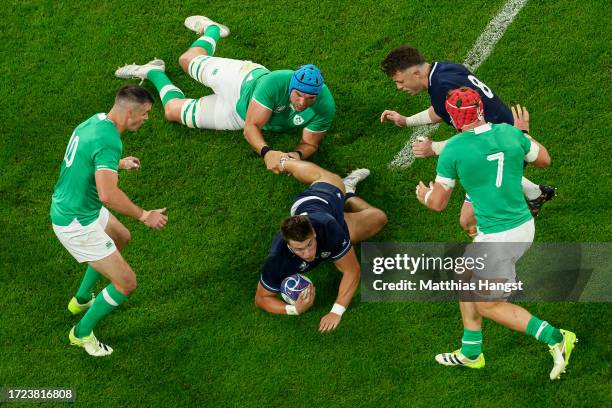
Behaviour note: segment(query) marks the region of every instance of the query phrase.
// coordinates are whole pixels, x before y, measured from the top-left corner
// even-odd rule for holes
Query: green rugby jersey
[[[494,233],[508,230],[517,227],[532,218],[523,194],[521,184],[525,156],[531,151],[531,141],[519,129],[507,124],[487,124],[477,128],[463,132],[451,138],[444,148],[438,160],[437,169],[437,181],[447,181],[459,179],[472,201],[478,227],[484,233]]]
[[[102,205],[96,188],[95,175],[96,170],[107,169],[117,172],[123,148],[118,129],[105,113],[98,113],[79,125],[74,131],[71,137],[62,162],[60,174],[53,193],[50,212],[52,223],[59,226],[68,226],[75,218],[83,226],[88,225],[98,218]]]
[[[246,113],[251,99],[255,99],[259,103],[273,111],[272,116],[262,129],[265,130],[279,132],[294,128],[305,128],[310,131],[317,132],[326,131],[330,128],[335,115],[335,103],[331,93],[325,84],[312,106],[301,112],[294,111],[291,105],[288,91],[293,71],[289,70],[270,71],[259,67],[247,75],[242,84],[240,98],[235,108],[242,119],[246,121]]]

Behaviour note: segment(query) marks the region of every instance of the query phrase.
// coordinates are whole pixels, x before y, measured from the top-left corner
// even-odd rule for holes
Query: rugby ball
[[[281,288],[281,296],[285,302],[292,305],[295,304],[302,292],[307,293],[309,289],[312,284],[312,281],[306,277],[300,274],[295,274],[287,277],[282,281]]]

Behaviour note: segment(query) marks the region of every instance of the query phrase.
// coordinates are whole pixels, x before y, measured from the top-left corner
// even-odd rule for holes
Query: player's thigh
[[[116,285],[117,289],[122,292],[131,292],[136,286],[136,275],[118,250],[115,250],[112,254],[102,259],[95,261],[90,261],[89,265],[104,276],[109,279],[112,283]]]
[[[318,183],[325,183],[330,184],[340,189],[344,195],[346,191],[346,188],[343,182],[341,177],[336,174],[329,171],[318,166],[319,168],[317,178],[311,185],[312,186]],[[312,165],[316,166],[315,164]]]
[[[217,94],[224,95],[232,93],[237,89],[239,90],[243,77],[242,68],[248,61],[206,56],[202,55],[192,59],[188,68],[188,74],[193,78],[204,85],[211,88]]]
[[[219,95],[214,94],[195,100],[189,100],[182,105],[180,116],[180,122],[185,125],[191,128],[221,130],[238,130],[244,128],[244,122],[237,112],[235,106],[237,101],[225,99]]]
[[[131,233],[113,214],[109,212],[108,220],[106,224],[105,231],[115,242],[120,249],[124,247],[131,239]]]

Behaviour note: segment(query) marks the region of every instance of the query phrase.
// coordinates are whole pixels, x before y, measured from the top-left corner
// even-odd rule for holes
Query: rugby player
[[[487,270],[473,271],[472,282],[516,283],[515,263],[528,249],[533,241],[535,232],[534,220],[523,197],[520,187],[524,160],[537,167],[547,167],[550,163],[550,157],[546,148],[520,129],[528,128],[528,117],[526,108],[512,109],[515,127],[508,124],[492,124],[485,121],[486,108],[478,92],[470,88],[465,87],[451,91],[446,101],[446,109],[456,129],[461,133],[449,139],[438,160],[435,183],[430,183],[430,189],[421,181],[416,190],[418,200],[433,211],[442,211],[446,206],[458,179],[473,201],[478,230],[474,243],[498,243],[486,247],[493,255],[486,260]],[[551,380],[558,379],[565,370],[576,341],[576,334],[567,330],[560,330],[532,315],[522,307],[507,302],[503,292],[476,289],[474,301],[459,301],[464,328],[461,348],[453,352],[438,354],[435,358],[438,363],[449,366],[461,365],[472,368],[483,368],[485,363],[482,347],[482,318],[488,318],[510,329],[527,334],[548,345],[554,364],[549,376]]]
[[[242,130],[247,141],[255,152],[262,157],[268,169],[276,173],[280,172],[280,158],[285,152],[270,149],[264,137],[263,131],[281,132],[295,128],[303,129],[301,139],[293,151],[285,153],[296,159],[306,159],[317,151],[322,139],[331,126],[335,113],[335,101],[318,68],[312,64],[304,65],[295,71],[287,70],[270,71],[261,65],[248,61],[214,57],[218,39],[229,36],[230,30],[225,26],[215,22],[204,16],[190,16],[185,21],[184,25],[200,37],[179,57],[179,64],[186,73],[197,81],[212,89],[215,94],[196,99],[186,98],[182,91],[173,84],[165,73],[165,62],[157,58],[143,65],[127,65],[117,70],[115,75],[121,78],[134,78],[149,79],[157,89],[164,107],[166,119],[192,128],[226,130]]]
[[[255,305],[269,313],[295,315],[302,314],[312,306],[315,296],[314,286],[300,297],[295,305],[287,305],[277,297],[283,280],[290,275],[309,272],[323,261],[332,261],[342,275],[335,303],[329,312],[320,320],[319,331],[324,332],[335,330],[360,283],[360,265],[352,244],[369,239],[381,230],[388,220],[383,211],[374,207],[355,195],[356,184],[366,178],[370,172],[366,169],[355,170],[344,179],[312,163],[283,156],[281,165],[285,171],[309,187],[294,198],[289,217],[282,221],[281,230],[274,239],[268,256],[262,268],[260,280],[255,295]]]

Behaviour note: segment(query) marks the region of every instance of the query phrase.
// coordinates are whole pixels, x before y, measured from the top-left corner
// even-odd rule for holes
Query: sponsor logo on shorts
[[[216,75],[218,73],[219,69],[217,68],[215,68],[212,73],[212,75]]]
[[[299,267],[300,271],[304,271],[308,266],[307,262],[303,261],[301,265]]]
[[[322,252],[321,255],[322,258],[328,258],[331,254],[331,252]]]
[[[105,245],[107,249],[109,249],[113,246],[113,242],[111,241],[107,241]]]

